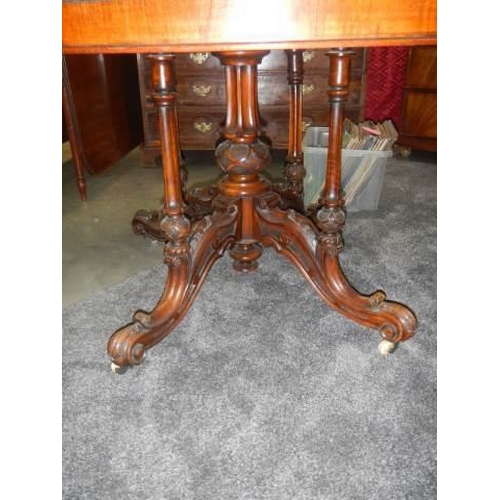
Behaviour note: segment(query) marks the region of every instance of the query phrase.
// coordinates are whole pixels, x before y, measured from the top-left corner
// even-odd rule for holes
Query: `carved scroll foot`
[[[392,352],[398,343],[408,339],[414,334],[417,324],[416,316],[406,305],[387,300],[384,292],[378,291],[370,295],[363,295],[353,288],[344,276],[337,256],[343,247],[341,232],[324,233],[309,219],[293,210],[283,211],[278,208],[260,207],[257,210],[259,215],[264,246],[272,247],[291,261],[302,273],[314,289],[328,305],[350,319],[361,325],[378,330],[385,341],[380,349],[385,353]],[[344,222],[337,209],[332,217],[322,223],[333,227],[337,223],[340,227]],[[318,217],[325,219],[325,212],[321,212]]]
[[[169,240],[165,247],[164,260],[168,268],[167,280],[162,297],[151,312],[140,311],[136,312],[131,323],[114,332],[108,342],[108,352],[116,371],[128,366],[140,364],[145,357],[147,350],[165,338],[184,317],[197,294],[209,270],[217,259],[221,257],[228,246],[234,244],[236,231],[237,206],[220,206],[216,205],[214,214],[206,217],[192,225],[185,216],[164,217],[161,222],[161,227]]]

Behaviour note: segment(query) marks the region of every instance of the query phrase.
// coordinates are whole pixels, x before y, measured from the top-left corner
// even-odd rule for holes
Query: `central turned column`
[[[225,67],[225,73],[227,112],[225,124],[222,131],[223,141],[218,145],[215,154],[217,164],[226,174],[218,186],[219,194],[233,200],[238,207],[239,219],[237,239],[229,253],[234,260],[234,268],[239,271],[248,272],[257,268],[257,260],[262,253],[261,238],[255,211],[255,204],[260,197],[269,195],[270,183],[259,174],[271,161],[270,147],[258,138],[260,128],[257,92],[257,66],[270,51],[236,51],[213,53]]]

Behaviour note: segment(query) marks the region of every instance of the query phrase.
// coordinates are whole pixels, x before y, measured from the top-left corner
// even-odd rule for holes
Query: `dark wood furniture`
[[[69,141],[75,170],[75,177],[81,199],[87,198],[85,172],[97,175],[103,173],[140,143],[142,138],[138,79],[136,57],[132,54],[72,54],[63,56],[63,126]]]
[[[224,69],[217,58],[209,52],[193,52],[178,55],[175,63],[177,82],[177,107],[181,150],[212,150],[221,133],[226,111]],[[288,123],[289,103],[287,73],[287,56],[284,50],[273,50],[263,60],[259,67],[257,81],[259,110],[262,133],[267,136],[272,147],[276,149],[288,149]],[[324,50],[309,50],[302,53],[304,77],[302,88],[303,98],[303,119],[301,125],[303,131],[310,126],[326,126],[328,122],[328,108],[325,97],[329,67],[329,62]],[[148,97],[153,91],[152,84],[152,61],[143,54],[137,54],[143,124],[143,142],[141,147],[145,164],[152,164],[161,153],[161,147],[157,111]],[[345,115],[356,122],[363,119],[365,77],[365,49],[357,48],[352,59],[348,97],[345,107]]]
[[[437,152],[437,46],[411,47],[410,48],[406,75],[405,90],[400,134],[397,145],[407,148]]]
[[[165,289],[155,308],[151,312],[138,311],[131,322],[114,333],[108,341],[108,352],[116,369],[141,363],[148,349],[166,337],[186,314],[213,263],[228,250],[236,270],[246,272],[255,269],[264,247],[271,247],[290,260],[304,275],[312,287],[331,307],[360,324],[378,330],[383,338],[379,349],[386,354],[414,334],[417,322],[413,313],[405,305],[387,300],[383,291],[364,296],[349,284],[341,269],[338,256],[343,247],[342,230],[345,218],[340,182],[342,124],[344,105],[347,99],[352,51],[345,48],[396,44],[423,45],[436,43],[436,2],[432,0],[402,0],[396,3],[385,0],[311,0],[305,9],[302,1],[265,2],[224,1],[96,0],[91,3],[70,1],[63,2],[63,51],[67,53],[90,52],[134,52],[151,54],[153,90],[150,97],[158,112],[164,179],[164,202],[157,226],[165,240],[164,260],[168,269]],[[226,118],[215,157],[225,175],[211,194],[209,213],[189,215],[181,181],[181,167],[176,102],[175,53],[212,52],[224,67],[226,98]],[[318,206],[307,216],[301,203],[302,155],[299,138],[302,115],[302,50],[328,49],[329,68],[327,93],[330,128],[325,186]],[[260,173],[270,162],[271,149],[262,136],[258,110],[257,69],[271,49],[287,49],[290,110],[287,167],[288,185],[274,189]]]

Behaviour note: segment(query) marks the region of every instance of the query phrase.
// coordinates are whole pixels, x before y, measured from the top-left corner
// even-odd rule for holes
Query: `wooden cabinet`
[[[103,173],[141,142],[140,105],[136,60],[135,55],[85,54],[83,55],[65,55],[62,59],[62,142],[69,140],[75,172],[76,182],[82,200],[87,200],[86,181],[86,172],[97,175]]]
[[[134,55],[99,55],[65,55],[63,61],[67,70],[64,74],[66,78],[67,95],[70,109],[69,120],[63,120],[63,127],[71,127],[78,132],[75,136],[77,143],[72,149],[81,156],[81,161],[87,171],[93,174],[100,174],[110,167],[141,142],[140,110],[136,60]],[[68,134],[63,131],[63,140]]]
[[[181,148],[185,150],[209,150],[214,148],[226,115],[225,84],[224,69],[217,58],[208,53],[178,54],[176,61],[177,89],[178,94],[177,103]],[[258,96],[262,130],[271,142],[273,149],[288,149],[288,101],[287,60],[285,52],[280,50],[274,50],[264,58],[258,72]],[[328,99],[326,94],[328,83],[328,60],[324,50],[304,51],[303,118],[303,129],[312,126],[328,126]],[[145,163],[151,164],[160,153],[160,144],[156,111],[146,97],[152,92],[151,79],[151,63],[144,55],[138,54],[138,64],[144,138],[142,149]],[[365,80],[365,49],[357,49],[352,61],[350,90],[345,115],[355,121],[363,120]]]
[[[400,136],[397,145],[420,150],[437,151],[437,47],[411,47],[408,61]]]

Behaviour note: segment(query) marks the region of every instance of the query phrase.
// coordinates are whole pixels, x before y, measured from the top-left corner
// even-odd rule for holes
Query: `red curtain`
[[[381,47],[369,49],[367,73],[365,104],[365,119],[380,121],[390,118],[400,131],[406,73],[409,51],[408,47]]]

